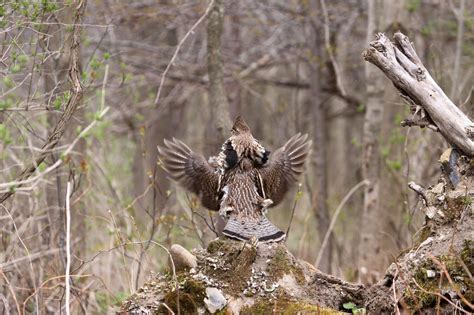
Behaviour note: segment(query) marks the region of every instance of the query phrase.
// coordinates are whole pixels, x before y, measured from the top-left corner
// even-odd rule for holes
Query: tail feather
[[[278,242],[284,240],[286,235],[279,229],[269,221],[266,217],[262,215],[259,219],[249,218],[237,218],[233,216],[230,217],[223,231],[223,234],[231,238],[246,241],[255,236],[261,242]]]

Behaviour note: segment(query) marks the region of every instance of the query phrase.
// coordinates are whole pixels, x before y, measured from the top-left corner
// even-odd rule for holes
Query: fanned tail
[[[230,217],[223,231],[223,234],[231,238],[232,238],[244,241],[250,240],[250,238],[254,236],[261,242],[279,242],[285,239],[286,234],[269,221],[263,214],[259,219],[240,217],[242,218],[238,218],[234,216]]]

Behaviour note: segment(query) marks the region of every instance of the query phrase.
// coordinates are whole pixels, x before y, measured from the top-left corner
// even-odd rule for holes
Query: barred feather
[[[237,167],[228,171],[224,176],[223,181],[225,183],[223,189],[225,192],[221,201],[221,209],[228,218],[228,222],[223,231],[223,235],[241,240],[248,240],[254,235],[260,242],[276,242],[284,239],[285,234],[270,222],[265,215],[266,209],[273,201],[266,199],[259,193],[262,189],[260,186],[259,175],[251,160],[247,158],[243,158]]]
[[[285,195],[297,181],[300,175],[304,172],[307,160],[311,149],[312,141],[307,141],[307,134],[301,135],[299,132],[298,134],[289,139],[284,146],[275,151],[267,165],[259,169],[263,180],[263,187],[268,198],[272,199],[274,203],[272,206],[274,206],[281,202]]]
[[[219,210],[218,192],[219,188],[219,176],[209,164],[204,157],[195,153],[184,143],[177,139],[173,138],[172,141],[164,140],[165,147],[158,146],[161,161],[170,178],[178,183],[183,187],[199,196],[204,207],[215,211]]]

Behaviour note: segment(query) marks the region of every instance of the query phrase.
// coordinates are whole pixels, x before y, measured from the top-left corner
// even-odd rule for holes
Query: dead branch
[[[422,197],[425,202],[426,205],[428,205],[428,199],[426,195],[426,191],[424,188],[417,184],[412,181],[408,183],[408,187],[414,191]]]
[[[404,99],[410,99],[409,103],[414,104],[415,114],[420,116],[422,124],[417,124],[415,118],[404,124],[425,126],[432,125],[437,128],[442,135],[450,144],[469,156],[474,156],[474,140],[469,136],[474,124],[446,95],[431,76],[417,55],[415,50],[408,37],[398,31],[393,37],[394,42],[390,41],[385,35],[380,33],[376,35],[376,40],[370,43],[371,47],[364,52],[363,56],[365,60],[377,66],[394,84],[400,91]]]

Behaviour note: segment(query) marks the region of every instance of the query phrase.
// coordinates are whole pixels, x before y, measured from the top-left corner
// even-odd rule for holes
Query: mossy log
[[[412,247],[401,254],[388,269],[383,279],[371,286],[350,283],[320,272],[310,264],[294,257],[283,243],[271,244],[254,244],[219,238],[211,242],[207,249],[196,249],[191,252],[197,259],[197,268],[178,270],[175,276],[170,272],[156,275],[125,301],[121,308],[122,314],[167,314],[173,312],[183,314],[195,314],[210,313],[205,301],[209,298],[206,288],[217,288],[225,302],[216,314],[294,314],[298,312],[321,314],[336,314],[367,311],[372,314],[393,314],[398,309],[409,313],[416,312],[429,314],[438,310],[443,314],[451,314],[455,309],[473,312],[474,284],[472,276],[474,272],[474,224],[472,200],[474,193],[474,160],[462,156],[455,160],[450,159],[451,167],[442,164],[442,169],[457,172],[459,180],[454,186],[450,179],[452,174],[445,173],[437,185],[423,190],[423,205],[420,210],[426,213],[426,222],[417,234]]]

